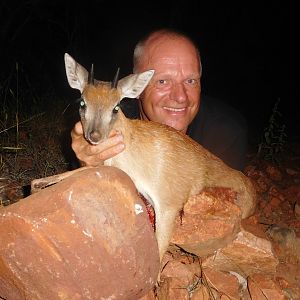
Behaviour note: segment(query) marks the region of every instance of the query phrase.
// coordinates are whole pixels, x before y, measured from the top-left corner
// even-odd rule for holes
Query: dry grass
[[[18,113],[18,117],[9,116],[5,118],[5,114],[2,110],[1,116],[0,131],[0,204],[5,205],[9,204],[29,195],[29,185],[33,179],[60,173],[70,169],[70,164],[72,160],[72,154],[70,142],[70,131],[72,124],[68,125],[68,116],[65,112],[66,104],[62,103],[51,111],[51,108],[45,111],[30,116]]]

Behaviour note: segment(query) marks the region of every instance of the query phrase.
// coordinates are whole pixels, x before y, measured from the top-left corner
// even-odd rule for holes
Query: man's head
[[[147,87],[139,99],[142,118],[165,124],[171,126],[180,131],[185,132],[199,110],[201,85],[200,83],[201,71],[201,63],[199,53],[194,43],[186,36],[177,32],[168,30],[160,30],[152,33],[136,45],[134,53],[134,72],[137,73],[151,69],[155,69],[155,74]]]

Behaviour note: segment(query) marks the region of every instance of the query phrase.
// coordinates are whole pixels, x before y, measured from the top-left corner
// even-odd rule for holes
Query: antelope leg
[[[31,181],[31,192],[32,194],[37,192],[45,188],[50,185],[54,184],[61,181],[70,176],[85,169],[90,168],[88,167],[81,167],[81,168],[70,171],[65,172],[60,174],[54,175],[47,177],[35,179]]]

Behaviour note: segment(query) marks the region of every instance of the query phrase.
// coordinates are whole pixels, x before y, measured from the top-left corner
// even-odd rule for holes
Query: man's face
[[[198,111],[200,102],[200,92],[201,88],[200,81],[200,64],[196,50],[190,42],[181,38],[172,39],[168,38],[158,38],[147,45],[142,59],[139,65],[139,71],[143,71],[151,69],[155,70],[154,76],[140,98],[140,105],[142,118],[168,125],[182,132],[186,132],[188,126],[192,121]]]

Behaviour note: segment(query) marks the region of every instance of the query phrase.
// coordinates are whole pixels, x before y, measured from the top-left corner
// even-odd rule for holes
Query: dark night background
[[[251,1],[247,2],[211,1],[96,1],[47,1],[31,0],[25,1],[8,0],[0,2],[0,77],[2,88],[13,75],[17,61],[19,65],[19,84],[29,85],[35,95],[52,94],[70,101],[78,97],[77,91],[72,90],[67,83],[64,66],[63,56],[66,51],[87,68],[94,62],[96,78],[103,80],[112,80],[117,66],[121,66],[121,77],[131,73],[133,49],[138,39],[150,30],[166,26],[185,31],[191,35],[198,44],[202,58],[203,69],[202,88],[204,93],[221,98],[241,111],[247,118],[250,129],[250,137],[254,142],[262,134],[277,99],[281,98],[278,109],[282,114],[281,122],[286,124],[289,139],[300,139],[296,127],[296,108],[286,99],[281,97],[281,83],[280,35],[281,22],[279,1]],[[26,100],[31,107],[30,97]]]

